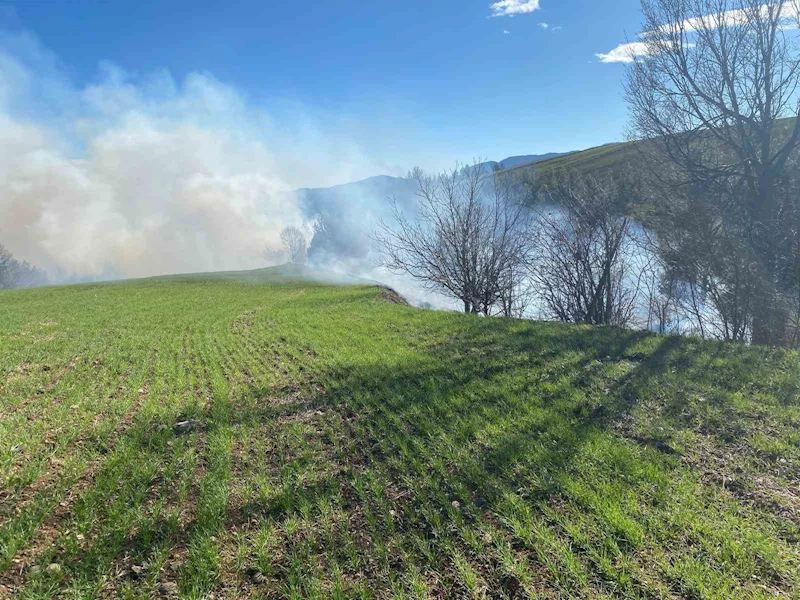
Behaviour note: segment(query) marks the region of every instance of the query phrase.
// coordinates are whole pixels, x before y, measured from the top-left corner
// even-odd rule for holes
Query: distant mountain
[[[321,209],[333,199],[352,201],[353,196],[361,198],[365,196],[372,198],[386,199],[395,196],[404,196],[415,191],[416,187],[415,183],[404,177],[396,177],[385,175],[379,175],[352,182],[321,188],[301,188],[295,191],[299,196],[304,207],[313,212]],[[539,155],[525,155],[508,157],[500,161],[488,161],[481,164],[487,167],[492,168],[497,165],[504,168],[512,168],[550,159],[574,153],[547,153]]]
[[[296,190],[295,194],[306,218],[318,224],[309,248],[309,258],[312,262],[323,263],[333,259],[342,260],[365,258],[369,253],[371,246],[370,238],[381,218],[387,218],[391,209],[391,199],[395,199],[400,207],[408,206],[415,196],[416,184],[411,179],[386,176],[377,176],[355,182],[324,188],[307,188]]]
[[[323,188],[303,188],[292,192],[298,200],[307,219],[318,224],[309,248],[309,257],[312,262],[324,263],[334,259],[339,260],[362,259],[368,255],[372,246],[370,238],[380,220],[390,218],[391,200],[395,200],[401,209],[410,208],[416,197],[416,182],[411,179],[381,175],[354,182]],[[509,157],[501,161],[487,161],[479,166],[489,173],[498,166],[509,169],[523,168],[540,162],[564,157],[564,153],[549,153],[540,155],[526,155]]]
[[[540,155],[525,155],[508,157],[500,161],[487,161],[480,164],[481,169],[489,172],[498,167],[505,169],[515,168],[532,164],[562,156],[568,155],[572,153],[547,153]]]
[[[416,196],[416,183],[411,179],[386,176],[377,176],[363,180],[327,188],[303,189],[295,191],[307,218],[321,226],[314,236],[309,249],[310,258],[316,257],[323,262],[331,257],[341,260],[363,259],[369,255],[372,246],[370,238],[381,218],[389,219],[391,207],[389,199],[395,199],[400,209],[411,208]],[[499,161],[488,161],[477,167],[488,174],[499,165],[509,172],[530,173],[540,177],[563,170],[575,171],[582,174],[595,174],[635,167],[641,164],[639,144],[647,142],[623,142],[607,144],[575,152],[512,156]],[[781,122],[788,126],[794,122],[791,118]]]
[[[301,188],[295,191],[308,203],[314,205],[320,200],[329,198],[334,196],[339,197],[354,194],[373,194],[377,192],[400,192],[407,188],[408,179],[384,175],[378,175],[353,182],[322,188]]]
[[[545,153],[547,154],[535,155],[526,155],[509,157],[497,163],[504,168],[511,168],[550,159],[570,153]]]

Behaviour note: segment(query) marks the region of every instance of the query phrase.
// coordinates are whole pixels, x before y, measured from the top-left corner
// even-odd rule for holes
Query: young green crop
[[[386,302],[380,288],[322,286],[290,273],[265,270],[4,292],[0,298],[0,598],[252,597],[257,598],[758,598],[799,596],[800,357],[794,352],[711,343],[615,329],[528,322],[422,310]],[[173,428],[179,421],[192,421],[187,433]]]

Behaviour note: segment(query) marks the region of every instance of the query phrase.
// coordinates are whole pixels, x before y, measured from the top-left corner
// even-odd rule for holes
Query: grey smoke
[[[0,239],[18,258],[42,267],[57,279],[127,277],[198,271],[245,269],[263,266],[263,247],[276,244],[281,228],[308,220],[293,190],[307,183],[323,185],[386,170],[386,165],[369,157],[343,135],[326,135],[325,123],[317,127],[313,117],[297,113],[295,121],[275,118],[264,108],[251,106],[239,92],[206,73],[191,73],[178,82],[165,71],[138,77],[110,64],[102,65],[96,83],[77,88],[62,74],[57,59],[28,34],[0,32]]]
[[[431,292],[407,276],[393,274],[377,267],[381,258],[371,239],[381,219],[391,223],[391,199],[395,202],[400,210],[410,215],[414,213],[418,183],[406,177],[377,176],[348,184],[319,189],[300,189],[295,192],[299,203],[308,220],[325,226],[312,238],[309,250],[309,259],[313,264],[336,271],[356,273],[363,277],[380,280],[395,288],[410,301],[417,304],[429,304],[438,308],[458,308],[452,300]],[[490,174],[495,167],[512,168],[560,155],[555,153],[542,155],[531,155],[510,157],[499,162],[489,161],[480,164],[480,168]]]
[[[95,80],[84,87],[73,84],[57,58],[29,33],[0,31],[0,241],[18,258],[45,269],[53,282],[111,279],[177,273],[251,269],[265,266],[264,247],[278,247],[280,230],[289,225],[308,227],[323,221],[329,235],[310,238],[310,258],[320,269],[387,283],[413,302],[449,307],[452,303],[427,291],[408,278],[391,274],[378,266],[379,258],[369,238],[380,219],[388,217],[390,196],[409,207],[414,195],[413,183],[403,177],[379,176],[343,186],[325,187],[335,183],[358,180],[376,173],[403,173],[407,170],[385,162],[378,152],[364,150],[357,140],[402,137],[385,130],[374,136],[352,120],[317,115],[298,106],[271,108],[255,105],[235,89],[207,73],[191,73],[179,81],[166,71],[134,75],[110,63],[101,63]]]

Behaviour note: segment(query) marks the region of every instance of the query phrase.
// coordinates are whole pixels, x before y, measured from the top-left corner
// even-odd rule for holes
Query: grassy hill
[[[625,142],[621,143],[612,143],[560,156],[535,163],[531,165],[524,165],[516,168],[525,169],[535,169],[536,173],[540,175],[563,169],[570,170],[574,169],[579,172],[589,174],[620,167],[636,159],[637,151],[633,143]]]
[[[560,155],[533,163],[522,164],[508,168],[505,172],[520,174],[533,174],[538,177],[545,177],[551,174],[562,171],[575,171],[586,175],[599,174],[611,170],[622,169],[636,163],[640,158],[639,151],[636,147],[634,142],[620,142],[607,144],[583,150]]]
[[[2,292],[0,318],[0,597],[214,598],[798,598],[800,555],[800,357],[794,352],[726,345],[606,328],[537,323],[422,310],[390,303],[378,287],[317,285],[290,273],[262,272],[158,278],[121,283]]]
[[[637,165],[637,161],[641,163],[641,155],[636,146],[637,142],[619,142],[607,144],[538,161],[511,167],[509,171],[521,171],[532,170],[538,175],[544,175],[561,170],[574,170],[580,173],[589,174],[594,174],[609,170],[620,169],[626,166]],[[788,135],[796,120],[792,117],[780,119],[776,123],[776,133],[780,135]]]

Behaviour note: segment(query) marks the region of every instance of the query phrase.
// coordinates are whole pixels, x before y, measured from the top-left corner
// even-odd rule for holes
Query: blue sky
[[[111,63],[135,78],[166,71],[179,83],[192,73],[204,73],[237,90],[247,104],[267,110],[279,123],[286,114],[307,114],[340,136],[350,136],[388,164],[406,168],[413,162],[436,167],[453,160],[477,156],[500,159],[508,155],[579,149],[622,138],[627,113],[621,97],[622,65],[601,63],[596,56],[635,36],[640,22],[637,0],[594,2],[570,0],[507,0],[492,10],[488,0],[409,0],[397,2],[268,2],[261,0],[206,1],[24,0],[6,5],[2,26],[7,31],[26,31],[52,54],[62,77],[80,89],[102,78],[101,64]],[[492,17],[492,13],[516,13]]]
[[[62,277],[102,277],[253,268],[264,265],[264,247],[275,248],[284,226],[311,227],[296,188],[331,186],[381,174],[404,176],[415,165],[432,172],[477,158],[498,160],[513,155],[575,150],[623,139],[627,117],[622,95],[623,62],[648,51],[641,42],[638,0],[433,0],[277,2],[262,0],[21,0],[0,2],[0,242],[15,255]],[[350,198],[347,203],[366,232],[387,198]]]

